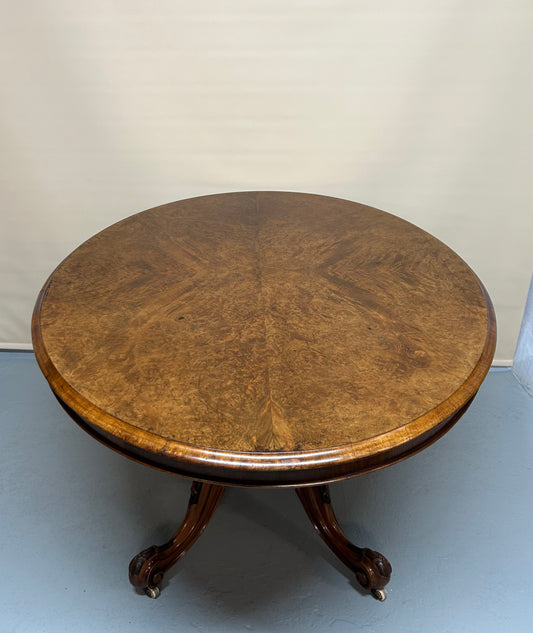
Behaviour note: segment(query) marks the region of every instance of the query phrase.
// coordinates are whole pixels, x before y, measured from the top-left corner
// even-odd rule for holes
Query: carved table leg
[[[341,530],[333,510],[327,484],[318,486],[297,488],[296,491],[308,515],[316,530],[325,542],[341,561],[355,572],[357,580],[364,588],[369,590],[375,598],[382,601],[386,599],[385,585],[389,582],[392,569],[390,563],[382,554],[367,548],[361,549],[350,542]]]
[[[198,482],[194,481],[191,487],[191,492],[186,515],[182,524],[178,530],[168,542],[160,546],[152,546],[144,550],[132,559],[129,566],[129,579],[134,586],[142,588],[147,595],[152,598],[157,598],[160,592],[158,585],[160,584],[166,571],[173,566],[194,543],[202,533],[213,514],[224,491],[224,486]]]

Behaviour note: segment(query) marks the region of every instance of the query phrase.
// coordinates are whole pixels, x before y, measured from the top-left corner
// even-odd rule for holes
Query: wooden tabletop
[[[36,358],[51,387],[73,417],[98,439],[143,462],[199,479],[237,484],[288,485],[333,480],[389,464],[427,445],[450,427],[477,391],[492,361],[495,343],[495,317],[489,297],[477,277],[461,258],[434,237],[405,221],[377,209],[336,198],[297,193],[243,192],[188,199],[133,215],[89,239],[61,263],[44,286],[35,307],[32,329]]]

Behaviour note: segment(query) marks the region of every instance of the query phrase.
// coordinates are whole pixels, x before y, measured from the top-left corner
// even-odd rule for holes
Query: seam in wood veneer
[[[467,265],[463,263],[476,278],[484,298],[487,311],[487,332],[482,351],[474,367],[463,384],[443,401],[417,418],[391,430],[354,443],[341,444],[333,447],[307,450],[275,452],[259,451],[238,451],[207,448],[170,439],[135,426],[108,413],[86,399],[59,372],[52,361],[42,337],[41,307],[49,291],[53,275],[63,265],[62,261],[43,286],[35,307],[32,320],[32,333],[36,358],[52,389],[60,399],[90,425],[140,450],[153,452],[153,459],[179,460],[194,475],[195,470],[210,469],[214,481],[217,469],[236,473],[243,469],[255,470],[259,473],[317,470],[329,467],[342,469],[342,477],[350,476],[349,470],[350,464],[360,463],[367,458],[375,459],[366,470],[381,467],[415,452],[420,448],[412,443],[419,437],[422,448],[430,441],[432,428],[438,437],[440,427],[447,426],[451,418],[471,401],[488,370],[495,346],[496,328],[494,309],[484,286]],[[270,423],[266,411],[264,423],[271,426],[271,438],[266,440],[275,443],[274,412],[270,409]],[[256,211],[259,210],[259,192],[255,192]],[[268,339],[267,324],[264,319],[264,336]],[[269,383],[268,391],[272,402],[272,388]],[[382,454],[387,456],[382,464],[379,460]],[[248,477],[253,479],[253,472],[249,472]],[[261,301],[265,300],[262,288]],[[274,446],[278,451],[282,446]]]

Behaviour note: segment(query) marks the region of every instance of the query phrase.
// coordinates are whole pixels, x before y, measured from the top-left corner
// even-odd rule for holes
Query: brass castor
[[[387,597],[387,593],[385,589],[372,589],[371,592],[374,597],[375,598],[380,601],[385,601]]]
[[[160,593],[160,589],[156,586],[157,587],[145,587],[144,589],[144,593],[150,598],[155,599],[159,597]]]

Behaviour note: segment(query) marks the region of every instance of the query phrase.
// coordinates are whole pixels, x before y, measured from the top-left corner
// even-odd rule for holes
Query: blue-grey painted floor
[[[31,353],[0,353],[0,417],[2,448],[0,466],[0,631],[5,632],[213,632],[417,632],[520,633],[533,631],[533,553],[532,400],[507,370],[491,370],[471,409],[447,435],[425,451],[385,470],[333,485],[332,496],[340,522],[353,542],[382,551],[393,564],[388,601],[381,603],[359,592],[350,575],[318,538],[292,490],[229,489],[204,535],[170,573],[158,601],[137,594],[128,582],[127,567],[131,556],[146,546],[166,540],[181,519],[188,497],[188,481],[132,462],[92,440],[71,421],[55,401]]]

